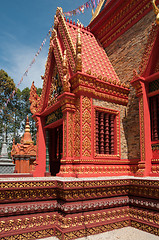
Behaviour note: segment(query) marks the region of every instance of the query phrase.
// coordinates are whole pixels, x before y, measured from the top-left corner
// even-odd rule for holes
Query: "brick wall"
[[[134,69],[138,70],[144,50],[146,42],[147,42],[148,35],[150,32],[152,24],[155,20],[155,16],[153,11],[149,13],[138,22],[126,32],[121,36],[105,49],[108,56],[110,60],[113,65],[115,70],[119,77],[122,83],[123,82],[130,82],[133,76],[133,69]]]
[[[121,81],[122,82],[130,83],[133,77],[133,69],[136,69],[138,73],[141,60],[150,31],[152,27],[152,24],[155,20],[155,16],[153,10],[144,17],[126,32],[105,49],[108,56],[113,66]],[[135,90],[130,86],[129,102],[127,107],[125,116],[123,117],[121,113],[121,124],[124,126],[121,126],[121,142],[122,156],[125,158],[127,154],[128,159],[140,158],[140,140],[139,117],[139,108],[138,99],[135,95]]]

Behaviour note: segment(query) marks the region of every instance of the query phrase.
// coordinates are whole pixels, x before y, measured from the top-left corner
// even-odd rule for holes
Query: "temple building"
[[[38,130],[37,135],[37,163],[33,176],[56,176],[87,177],[123,175],[138,176],[159,176],[158,144],[159,140],[159,90],[158,47],[159,29],[158,22],[155,17],[159,11],[155,3],[148,0],[143,1],[135,0],[128,1],[116,0],[114,1],[101,1],[96,10],[88,27],[84,27],[80,24],[65,19],[61,8],[57,8],[50,44],[44,77],[41,98],[36,93],[36,89],[33,82],[31,89],[30,100],[33,117],[36,121]]]
[[[36,145],[33,143],[30,131],[29,120],[27,115],[25,130],[24,134],[21,139],[21,143],[19,143],[15,144],[15,140],[13,140],[13,143],[11,153],[12,158],[15,165],[15,173],[31,173],[34,171],[36,164]]]
[[[158,239],[159,233],[159,43],[159,10],[156,5],[159,1],[142,0],[101,0],[88,27],[84,27],[80,24],[64,18],[62,8],[57,8],[46,65],[45,73],[43,77],[43,87],[41,97],[37,95],[34,83],[32,84],[30,93],[31,111],[37,127],[37,143],[35,147],[32,141],[27,120],[25,132],[21,144],[13,145],[12,155],[16,165],[16,172],[31,172],[34,177],[25,177],[0,179],[0,235],[2,240],[12,240],[41,239],[54,236],[61,240],[71,240],[92,235],[130,226],[149,233],[148,239]]]

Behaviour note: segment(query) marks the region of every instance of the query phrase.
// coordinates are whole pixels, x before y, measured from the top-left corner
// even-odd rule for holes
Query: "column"
[[[50,175],[50,171],[49,156],[49,133],[47,129],[46,131],[46,168],[45,175]]]

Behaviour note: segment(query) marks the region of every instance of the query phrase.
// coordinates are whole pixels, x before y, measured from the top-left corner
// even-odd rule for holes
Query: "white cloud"
[[[13,79],[15,83],[21,90],[25,88],[25,87],[29,87],[30,88],[33,81],[36,87],[42,87],[42,83],[41,75],[44,75],[45,69],[45,64],[47,59],[48,47],[48,42],[46,46],[44,45],[40,53],[36,58],[35,55],[39,49],[35,49],[29,46],[24,45],[15,41],[15,42],[11,44],[7,43],[4,44],[5,50],[1,56],[6,63],[7,63],[4,70],[8,73],[9,76]],[[28,74],[27,76],[24,76],[23,80],[19,86],[18,85],[23,75],[30,65],[30,64],[35,57],[35,61],[29,69]]]

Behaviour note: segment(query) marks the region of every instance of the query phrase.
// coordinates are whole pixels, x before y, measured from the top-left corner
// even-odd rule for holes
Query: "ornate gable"
[[[57,8],[56,15],[54,19],[54,28],[50,40],[50,44],[47,62],[46,61],[46,66],[43,84],[42,94],[40,99],[37,99],[34,87],[31,93],[32,97],[30,102],[32,103],[31,108],[33,114],[43,112],[46,108],[50,107],[57,101],[57,97],[64,92],[71,92],[74,88],[71,80],[78,72],[89,78],[91,74],[91,76],[97,80],[97,82],[103,81],[108,83],[116,88],[114,85],[122,86],[118,77],[106,53],[103,48],[92,33],[91,33],[87,27],[85,28],[77,23],[70,21],[70,22],[64,18],[61,8]],[[96,86],[95,82],[93,83],[95,88]]]

